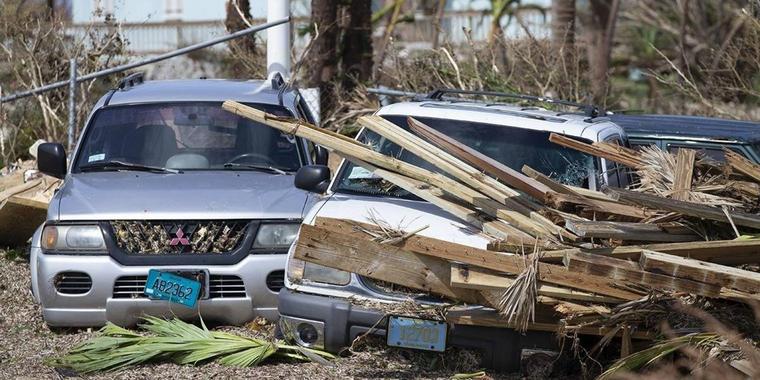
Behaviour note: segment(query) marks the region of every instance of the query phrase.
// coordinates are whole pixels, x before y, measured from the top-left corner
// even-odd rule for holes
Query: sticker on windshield
[[[376,176],[376,175],[363,167],[358,166],[354,166],[356,167],[353,167],[349,176],[349,179],[359,179],[378,178],[380,177]]]
[[[105,158],[105,154],[103,153],[99,154],[91,155],[88,157],[88,162],[99,161],[104,160]]]

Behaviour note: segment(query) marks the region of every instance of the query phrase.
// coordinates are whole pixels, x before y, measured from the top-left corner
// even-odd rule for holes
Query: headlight
[[[303,279],[311,281],[343,286],[348,284],[351,279],[351,273],[309,262],[305,262],[304,268]]]
[[[99,252],[106,252],[106,247],[102,232],[99,226],[95,225],[48,225],[43,229],[42,238],[42,249],[49,251],[76,251]]]
[[[300,223],[282,223],[278,224],[272,223],[261,224],[258,230],[253,246],[255,248],[282,248],[287,249],[295,239],[297,235]]]

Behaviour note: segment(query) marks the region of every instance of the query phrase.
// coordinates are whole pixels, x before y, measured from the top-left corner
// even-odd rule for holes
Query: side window
[[[650,146],[656,146],[658,145],[656,140],[634,139],[629,139],[629,143],[631,148],[638,151],[645,147]]]
[[[612,187],[625,188],[630,184],[629,170],[626,167],[617,163],[605,159],[605,170],[607,174],[608,181],[608,185]],[[624,145],[618,135],[614,135],[605,139],[605,142],[620,146]]]
[[[713,160],[720,162],[725,162],[725,155],[723,149],[724,147],[732,150],[742,156],[746,157],[746,154],[742,151],[726,145],[726,146],[721,147],[713,145],[688,144],[667,144],[667,150],[671,153],[675,154],[679,148],[693,149],[696,150],[703,155]]]

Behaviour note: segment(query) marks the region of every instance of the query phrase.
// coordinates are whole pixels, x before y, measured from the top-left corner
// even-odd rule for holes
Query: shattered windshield
[[[531,130],[500,125],[432,118],[416,118],[421,122],[500,162],[513,169],[521,171],[523,165],[527,165],[553,179],[565,184],[582,187],[588,187],[588,178],[596,172],[597,160],[587,154],[552,143],[548,140],[550,132]],[[337,191],[375,195],[386,195],[400,197],[411,197],[409,193],[383,180],[361,167],[349,163],[341,170],[337,186]],[[370,130],[365,130],[360,137],[361,141],[369,144],[375,150],[432,171],[441,172],[430,164]],[[408,130],[405,116],[382,116],[390,121]]]
[[[108,170],[126,170],[137,167],[146,167],[188,170],[263,170],[285,172],[296,171],[300,166],[299,150],[296,138],[266,126],[223,110],[218,102],[195,102],[191,103],[153,103],[149,104],[107,107],[97,112],[83,139],[74,170],[79,171]],[[293,116],[288,110],[279,106],[251,104],[251,106],[279,116]]]

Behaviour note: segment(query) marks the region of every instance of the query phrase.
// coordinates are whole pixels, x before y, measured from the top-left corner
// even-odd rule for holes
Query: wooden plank
[[[562,194],[566,194],[574,196],[580,198],[585,198],[580,194],[562,184],[553,180],[547,176],[535,170],[528,165],[524,165],[521,170],[529,177],[535,180],[543,185],[547,187],[552,191]]]
[[[641,208],[612,201],[599,200],[597,199],[591,200],[587,198],[581,198],[567,194],[563,194],[551,192],[547,194],[545,201],[549,205],[557,209],[571,211],[576,211],[573,209],[580,205],[585,209],[598,212],[600,214],[607,214],[631,219],[640,220],[653,216],[654,214]]]
[[[677,230],[670,232],[658,225],[653,224],[626,222],[602,221],[587,221],[567,220],[565,226],[566,228],[580,237],[591,238],[611,239],[629,241],[668,242],[682,242],[699,240],[700,238],[689,231]]]
[[[527,194],[537,199],[542,200],[546,192],[550,190],[549,188],[535,180],[468,146],[412,118],[409,118],[409,125],[410,129],[452,155],[470,164],[481,171],[500,180],[506,184]]]
[[[374,151],[365,146],[354,141],[347,141],[345,137],[337,138],[331,134],[303,122],[297,123],[270,115],[262,111],[231,101],[226,101],[223,105],[224,109],[239,115],[269,126],[284,132],[294,134],[330,149],[345,157],[349,158],[356,163],[363,162],[372,166],[384,169],[386,174],[383,178],[395,183],[390,177],[395,173],[402,175],[394,177],[402,180],[406,177],[431,185],[463,197],[468,197],[473,201],[487,199],[487,197],[438,173],[433,173],[418,167]],[[487,222],[485,227],[495,231],[508,231],[517,237],[526,236],[525,242],[533,241],[532,237],[523,231],[519,231],[514,227],[502,227],[504,223],[492,222]],[[530,218],[518,216],[508,210],[504,210],[499,216],[516,225],[528,225],[536,227],[536,223],[532,222]],[[466,212],[461,208],[457,208],[457,217],[466,216],[467,222],[480,220],[469,216],[473,212]],[[426,192],[427,198],[422,198],[431,202],[432,192]],[[404,189],[413,192],[409,188]]]
[[[579,273],[584,273],[589,275],[602,276],[613,279],[619,284],[633,287],[642,286],[654,289],[658,289],[689,293],[714,298],[724,298],[743,301],[752,300],[760,300],[760,295],[755,295],[723,288],[719,286],[645,271],[640,268],[639,264],[635,262],[585,253],[572,253],[565,256],[564,263],[568,270]]]
[[[725,154],[726,162],[732,169],[747,176],[751,178],[756,182],[760,182],[760,165],[754,163],[750,161],[741,155],[729,149],[724,149]]]
[[[561,234],[566,238],[573,240],[575,237],[531,209],[532,203],[513,189],[489,176],[484,175],[481,171],[452,155],[383,118],[378,116],[365,116],[358,120],[359,124],[381,135],[452,176],[461,182],[505,206],[500,209],[498,217],[516,225],[518,219],[523,226],[532,225],[530,229],[534,231],[542,229],[554,234]],[[486,200],[481,197],[473,198],[481,203]],[[520,214],[529,217],[521,220]],[[410,117],[407,122],[416,123]],[[448,192],[446,186],[440,188]],[[473,203],[478,207],[484,207],[478,204]]]
[[[11,197],[28,191],[42,184],[42,179],[38,179],[27,182],[19,184],[8,188],[0,193],[0,202],[1,202]]]
[[[601,143],[588,144],[559,134],[551,133],[548,140],[556,144],[611,161],[617,162],[631,168],[639,168],[642,164],[636,152],[616,145]]]
[[[42,201],[15,196],[12,196],[4,201],[0,201],[0,245],[17,246],[25,244],[28,239],[31,238],[35,230],[46,220],[48,203]]]
[[[760,273],[753,272],[732,267],[662,253],[648,250],[644,250],[640,257],[640,265],[644,270],[676,277],[686,278],[696,281],[730,287],[742,291],[756,293],[760,292]]]
[[[622,246],[611,248],[581,249],[577,248],[553,251],[548,251],[543,253],[542,261],[560,263],[566,254],[582,252],[621,259],[634,260],[638,261],[643,250],[648,250],[715,263],[726,265],[755,264],[760,263],[760,240],[721,240],[717,241],[706,241],[675,243],[650,244],[630,246]]]
[[[614,188],[606,188],[605,192],[614,196],[621,200],[650,208],[675,212],[685,215],[722,222],[730,223],[722,209],[701,204],[660,197],[660,196],[636,192]],[[756,229],[760,229],[760,216],[743,212],[733,211],[730,213],[732,221],[737,225]]]
[[[440,175],[374,151],[367,146],[344,136],[339,137],[333,132],[318,128],[303,121],[295,121],[278,117],[234,101],[224,101],[223,108],[228,111],[271,127],[286,133],[300,137],[337,152],[354,157],[359,157],[363,160],[374,165],[403,175],[411,178],[444,187],[454,181]]]
[[[521,274],[526,265],[524,258],[519,256],[490,251],[417,235],[413,235],[395,246],[408,251],[486,268],[513,275]],[[539,268],[538,280],[547,283],[578,289],[611,297],[627,300],[639,299],[642,293],[623,289],[612,280],[607,278],[574,273],[561,266],[540,263]],[[354,230],[349,222],[336,222],[343,225],[340,230]]]
[[[472,188],[513,209],[517,210],[519,206],[515,206],[515,201],[509,198],[521,196],[517,192],[496,181],[489,182],[487,177],[471,166],[454,157],[392,123],[378,116],[365,116],[358,119],[359,124],[390,140],[405,149]],[[523,211],[527,213],[528,209]]]
[[[453,263],[451,266],[451,283],[452,287],[503,292],[514,282],[514,276],[509,277],[505,274],[483,268],[463,264]],[[550,285],[538,282],[538,294],[543,296],[561,299],[592,302],[599,303],[621,303],[620,299],[598,295]]]
[[[515,325],[509,323],[495,311],[480,309],[469,309],[465,310],[451,309],[446,316],[447,322],[454,324],[478,326],[502,328],[514,328]],[[607,336],[614,328],[589,326],[564,326],[556,322],[538,320],[529,324],[528,330],[537,331],[543,331],[557,333],[577,333],[581,335]],[[646,331],[636,331],[631,333],[631,337],[635,339],[651,340],[655,338],[656,334]],[[620,336],[622,331],[615,335]]]
[[[294,258],[384,281],[470,303],[482,303],[483,299],[477,291],[453,288],[450,284],[450,265],[447,261],[432,257],[413,253],[393,246],[377,243],[364,239],[359,240],[351,236],[304,224],[301,228],[295,250]]]
[[[561,202],[573,201],[573,203],[586,205],[603,213],[621,215],[628,217],[635,217],[641,219],[640,215],[647,215],[644,211],[636,207],[621,204],[610,199],[603,200],[592,198],[588,198],[583,194],[589,194],[590,192],[581,192],[576,188],[570,187],[555,181],[543,174],[526,165],[521,169],[525,174],[548,187],[553,191],[545,193],[544,202],[552,205],[557,208],[561,208]]]
[[[695,161],[696,155],[696,151],[692,149],[679,148],[676,154],[674,181],[672,197],[674,199],[685,201],[689,199],[689,193],[691,189]]]
[[[453,216],[471,225],[497,237],[513,244],[535,244],[535,238],[513,226],[497,220],[490,219],[481,212],[447,200],[442,197],[442,190],[430,186],[421,181],[417,181],[389,171],[375,167],[359,159],[346,155],[347,159],[392,183],[449,213]],[[546,239],[543,244],[550,246],[557,246],[552,242]]]

